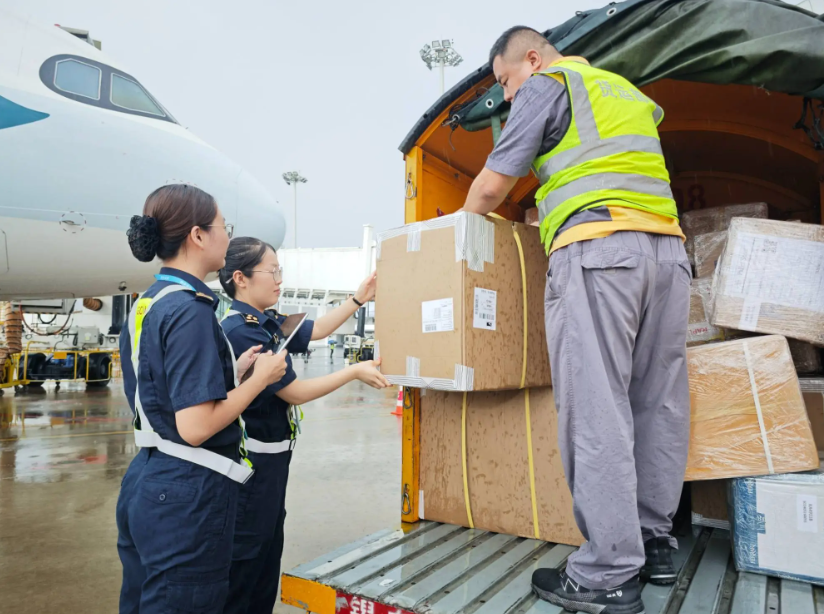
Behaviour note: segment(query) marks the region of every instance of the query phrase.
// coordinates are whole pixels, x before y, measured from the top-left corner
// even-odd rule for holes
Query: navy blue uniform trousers
[[[261,454],[250,452],[249,457],[255,468],[255,474],[240,489],[235,526],[235,537],[230,576],[230,590],[224,613],[229,614],[271,614],[277,600],[282,555],[284,543],[285,499],[292,451],[276,454]]]
[[[223,611],[229,592],[229,582],[238,495],[241,485],[207,468],[169,456],[156,450],[143,448],[133,460],[123,479],[116,512],[118,531],[118,551],[123,567],[123,580],[120,599],[120,614],[149,614],[195,612],[202,614],[219,614]]]

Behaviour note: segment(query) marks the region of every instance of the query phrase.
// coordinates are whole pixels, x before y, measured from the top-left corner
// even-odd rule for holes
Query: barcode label
[[[496,331],[497,294],[496,291],[480,288],[475,288],[474,295],[474,310],[473,327],[482,329]]]
[[[423,333],[449,332],[454,330],[453,313],[453,298],[422,302],[422,329]]]

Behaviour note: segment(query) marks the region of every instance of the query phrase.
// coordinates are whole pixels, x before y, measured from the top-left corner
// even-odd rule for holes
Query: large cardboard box
[[[526,414],[526,391],[467,393],[466,420],[466,450],[467,482],[471,513],[475,528],[532,538],[536,536],[532,501]],[[427,391],[421,398],[421,428],[419,512],[422,518],[469,527],[464,489],[462,451],[462,429],[463,393]],[[571,495],[567,486],[557,443],[557,414],[551,389],[544,387],[529,390],[529,403],[538,531],[541,540],[578,546],[584,541],[574,521]]]
[[[696,347],[687,349],[691,412],[690,446],[686,476],[687,481],[718,479],[810,470],[819,466],[818,455],[795,369],[786,338],[778,336],[763,336]]]
[[[379,234],[377,254],[378,287],[376,301],[376,354],[382,358],[382,371],[391,383],[412,387],[459,391],[499,390],[551,385],[544,319],[544,295],[546,280],[547,258],[536,227],[466,213],[458,213]],[[527,328],[526,377],[523,383],[525,319]],[[525,313],[522,280],[525,275],[527,296]],[[517,235],[523,249],[523,275]]]
[[[711,278],[716,270],[716,265],[724,250],[728,235],[727,231],[716,232],[699,235],[694,238],[695,278]]]
[[[690,347],[725,340],[725,331],[711,324],[710,319],[712,279],[696,279],[691,282],[690,299],[690,306],[687,339],[687,346]]]
[[[745,204],[728,205],[685,212],[680,216],[680,224],[686,237],[685,246],[690,262],[695,264],[694,239],[699,235],[718,232],[727,230],[733,217],[768,218],[768,207],[766,203],[753,203]]]
[[[821,349],[811,344],[793,339],[788,339],[790,349],[796,369],[797,373],[808,375],[822,373]]]
[[[778,334],[819,345],[824,344],[824,227],[818,225],[745,218],[734,218],[731,223],[726,247],[716,273],[713,290],[714,303],[711,322],[717,326],[770,334]]]
[[[809,420],[812,428],[814,440],[819,453],[820,457],[824,457],[824,394],[816,392],[806,392],[803,396]]]
[[[766,476],[733,480],[731,489],[733,554],[736,568],[740,570],[824,585],[824,515],[824,474],[820,470],[809,473]]]

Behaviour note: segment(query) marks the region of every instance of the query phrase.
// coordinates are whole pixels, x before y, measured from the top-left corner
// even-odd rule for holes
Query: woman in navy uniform
[[[238,494],[242,483],[253,474],[243,446],[242,412],[267,386],[281,379],[286,372],[286,355],[256,355],[260,348],[250,347],[236,360],[214,314],[219,301],[202,280],[223,266],[232,230],[210,195],[191,185],[168,185],[155,190],[146,200],[142,216],[133,216],[127,237],[134,256],[147,263],[157,256],[165,263],[156,281],[131,309],[128,331],[120,336],[125,391],[135,416],[135,442],[141,449],[125,473],[117,505],[118,549],[123,567],[120,614],[183,612],[222,613],[229,590],[229,578]],[[254,361],[255,371],[242,385],[236,383]]]
[[[250,406],[244,416],[247,428],[249,456],[257,469],[254,476],[241,489],[238,505],[229,598],[224,612],[235,614],[271,614],[276,601],[284,539],[285,497],[296,423],[299,429],[298,406],[323,396],[356,379],[376,388],[390,386],[378,370],[379,360],[357,364],[326,376],[298,381],[290,363],[286,373],[278,382],[266,388]],[[280,327],[286,318],[266,308],[278,302],[282,275],[275,249],[258,239],[242,237],[231,241],[219,280],[227,294],[235,300],[222,325],[237,356],[251,347],[267,343],[273,337],[284,338]],[[373,274],[362,285],[355,297],[316,322],[306,321],[289,343],[290,353],[305,353],[311,340],[325,338],[343,324],[361,306],[374,298],[376,279]]]

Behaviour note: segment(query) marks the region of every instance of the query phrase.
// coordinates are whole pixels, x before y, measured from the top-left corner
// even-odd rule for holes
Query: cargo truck
[[[734,203],[768,202],[771,218],[821,224],[824,207],[824,20],[810,12],[778,2],[755,0],[632,0],[581,13],[545,34],[561,53],[586,57],[593,65],[622,74],[666,110],[660,134],[679,210],[684,211]],[[562,610],[538,599],[531,591],[530,578],[535,567],[562,566],[573,547],[421,520],[419,492],[420,440],[420,393],[407,388],[403,412],[402,473],[399,494],[400,525],[340,548],[282,575],[282,601],[307,611],[322,614],[554,614]],[[420,222],[461,208],[472,180],[482,168],[507,117],[508,107],[488,65],[483,65],[446,93],[421,117],[400,145],[406,163],[404,202],[406,223]],[[681,575],[673,587],[644,586],[643,593],[647,614],[816,614],[824,611],[824,589],[808,584],[735,571],[728,531],[685,527],[676,559]],[[523,221],[527,210],[535,206],[536,177],[521,178],[497,213],[511,220]],[[803,390],[822,391],[822,380],[802,380]]]

